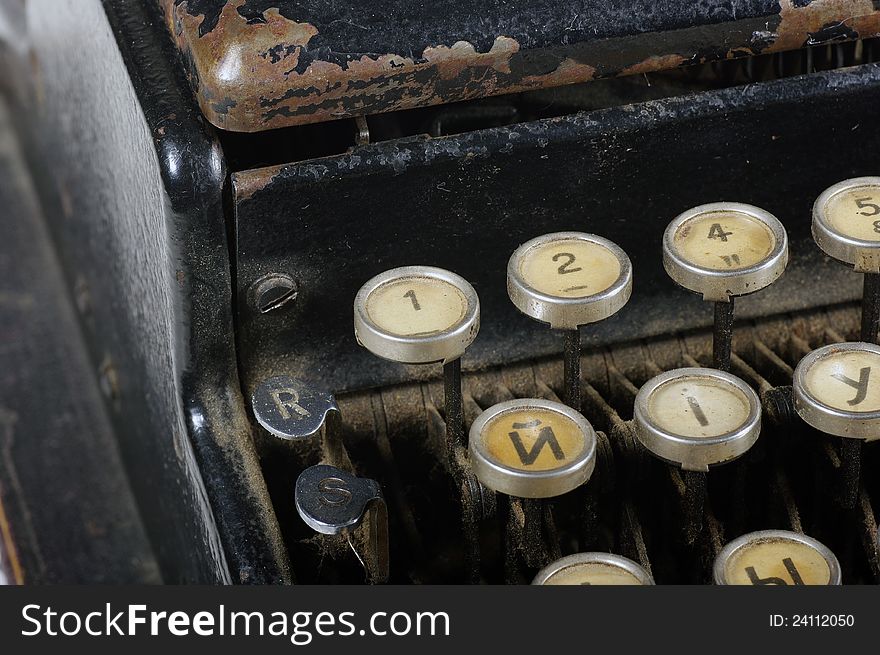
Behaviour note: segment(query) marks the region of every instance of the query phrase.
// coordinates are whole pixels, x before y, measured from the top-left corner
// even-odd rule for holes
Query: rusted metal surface
[[[627,3],[563,2],[559,0],[533,0],[529,2],[438,0],[429,5],[391,0],[379,7],[361,0],[343,0],[333,3],[311,0],[158,0],[187,66],[189,76],[207,120],[225,130],[249,132],[569,84],[618,75],[638,74],[708,61],[748,56],[880,35],[880,3],[876,0],[675,0],[659,4],[651,0],[631,0]]]

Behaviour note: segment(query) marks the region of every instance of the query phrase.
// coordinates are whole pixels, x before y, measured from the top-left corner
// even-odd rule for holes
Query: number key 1
[[[427,363],[452,360],[460,357],[475,336],[479,327],[479,303],[473,287],[458,275],[441,269],[424,266],[412,266],[393,269],[373,278],[362,287],[354,303],[355,333],[359,342],[376,355],[390,360],[407,363]]]
[[[476,337],[480,323],[479,300],[473,287],[459,275],[443,269],[426,266],[407,266],[389,270],[372,278],[361,287],[354,301],[354,330],[357,341],[374,354],[392,361],[411,364],[443,363],[448,456],[452,462],[455,447],[463,447],[464,435],[460,358]]]

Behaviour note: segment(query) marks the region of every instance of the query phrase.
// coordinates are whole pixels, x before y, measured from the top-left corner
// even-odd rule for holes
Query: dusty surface
[[[370,3],[342,2],[329,7],[321,3],[280,0],[160,0],[169,27],[182,53],[205,116],[219,128],[248,132],[589,81],[601,77],[644,73],[678,66],[880,35],[880,5],[870,0],[783,0],[779,2],[667,3],[661,8],[635,0],[626,8],[598,7],[585,3],[555,3],[551,0],[529,4],[528,10],[490,2],[468,15],[467,6],[432,6],[432,10],[394,2],[380,15],[369,9]]]

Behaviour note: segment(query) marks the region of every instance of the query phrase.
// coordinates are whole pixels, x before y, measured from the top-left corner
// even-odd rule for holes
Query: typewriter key
[[[878,343],[878,326],[880,322],[880,177],[861,177],[843,181],[828,188],[815,201],[812,213],[812,234],[818,246],[829,256],[853,267],[856,271],[864,274],[862,308],[861,342]]]
[[[634,410],[634,422],[638,439],[648,450],[663,460],[679,465],[686,471],[707,471],[710,466],[726,463],[744,454],[755,442],[760,434],[761,420],[761,407],[757,394],[745,382],[726,372],[708,368],[682,368],[660,374],[643,385],[636,396]]]
[[[507,288],[510,299],[521,312],[564,332],[564,360],[565,398],[568,405],[580,410],[580,326],[605,319],[619,311],[630,298],[632,287],[632,268],[629,258],[616,244],[598,236],[576,232],[559,232],[538,237],[521,245],[509,259],[507,271]]]
[[[716,557],[713,572],[715,584],[720,585],[841,585],[841,570],[837,558],[829,549],[816,540],[799,533],[779,530],[766,530],[743,535],[726,545]]]
[[[293,440],[308,438],[316,434],[324,423],[328,413],[339,409],[334,398],[331,394],[318,391],[289,376],[277,376],[265,380],[258,385],[252,396],[252,408],[258,423],[270,433],[282,439]]]
[[[580,413],[563,404],[541,399],[517,399],[496,404],[482,413],[471,426],[469,437],[469,454],[474,473],[484,486],[512,496],[527,498],[544,498],[558,496],[574,489],[587,481],[595,468],[597,437],[591,425]]]
[[[754,206],[737,203],[712,203],[693,208],[681,214],[670,223],[665,232],[663,242],[663,266],[673,280],[684,288],[702,294],[704,300],[715,302],[715,331],[713,337],[713,366],[726,371],[730,368],[731,333],[734,309],[734,297],[751,293],[766,287],[783,274],[788,260],[787,235],[781,223],[771,214]]]
[[[818,246],[829,256],[853,267],[855,271],[863,273],[860,342],[878,344],[878,328],[880,324],[880,177],[861,177],[842,181],[826,189],[814,202],[812,214],[812,234]],[[842,445],[844,479],[849,481],[845,505],[851,506],[855,504],[858,492],[861,464],[861,442],[845,441]]]
[[[409,266],[389,270],[369,280],[359,291],[354,302],[354,330],[358,342],[379,357],[402,363],[419,364],[442,362],[444,366],[447,442],[450,458],[455,444],[464,444],[460,358],[479,332],[479,300],[473,287],[460,276],[442,269],[425,266]]]
[[[880,438],[880,347],[866,343],[841,343],[823,347],[813,351],[804,357],[795,369],[793,385],[795,408],[804,421],[822,432],[836,436],[869,441]]]
[[[608,586],[627,585],[654,585],[653,577],[638,564],[624,557],[608,553],[590,552],[570,555],[557,560],[538,572],[532,583],[534,585],[604,585]]]
[[[369,280],[358,292],[354,305],[355,334],[360,344],[380,357],[397,362],[415,364],[452,361],[460,357],[479,331],[479,302],[473,287],[458,275],[438,268],[423,266],[409,266],[389,270]]]
[[[384,582],[388,579],[389,561],[388,524],[386,503],[379,484],[375,480],[358,478],[336,467],[321,464],[307,468],[298,476],[295,487],[295,506],[300,516],[307,525],[317,532],[328,535],[345,534],[352,548],[366,568],[369,578],[374,582]],[[351,534],[361,527],[366,530],[366,540],[352,540]]]

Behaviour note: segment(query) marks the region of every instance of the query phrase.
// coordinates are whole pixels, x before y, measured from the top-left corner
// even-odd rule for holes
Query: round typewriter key
[[[653,577],[638,564],[624,557],[608,553],[590,552],[588,553],[579,553],[564,557],[550,564],[538,573],[532,583],[534,585],[603,585],[607,586],[628,585],[654,585]]]
[[[507,271],[507,288],[510,299],[521,312],[556,329],[564,331],[565,394],[567,403],[577,410],[580,405],[580,347],[579,326],[607,319],[622,308],[630,298],[632,287],[632,268],[629,258],[615,243],[598,236],[577,232],[560,232],[540,236],[521,245],[509,259]]]
[[[378,356],[394,361],[413,364],[451,361],[461,356],[476,336],[479,329],[479,302],[473,287],[458,275],[438,268],[423,266],[409,266],[389,270],[369,280],[357,294],[354,305],[354,321],[355,333],[359,343]]]
[[[813,206],[812,225],[813,236],[818,246],[831,257],[852,266],[859,272],[880,273],[880,177],[864,177],[846,180],[829,187],[818,197]]]
[[[738,203],[711,203],[690,209],[672,220],[665,232],[663,242],[663,266],[673,280],[686,289],[702,294],[704,300],[715,302],[715,330],[713,336],[713,365],[722,370],[729,370],[734,308],[734,297],[749,294],[766,287],[782,275],[788,262],[788,240],[783,226],[772,214],[754,206]]]
[[[664,234],[664,266],[668,274],[681,286],[703,295],[704,299],[714,301],[727,301],[730,296],[740,296],[765,288],[784,273],[788,257],[787,236],[782,224],[771,214],[757,207],[739,203],[712,203],[693,208],[681,214],[670,223]]]
[[[861,177],[843,181],[828,188],[815,201],[812,214],[812,234],[818,246],[829,256],[853,267],[855,271],[864,273],[862,305],[862,319],[860,339],[865,342],[878,343],[878,329],[880,325],[880,177]]]
[[[563,404],[541,399],[517,399],[496,404],[482,413],[471,426],[469,438],[470,459],[476,477],[488,488],[513,496],[528,498],[544,498],[557,496],[568,492],[587,481],[595,468],[597,437],[591,425],[580,413]]]
[[[378,356],[397,362],[415,364],[442,362],[444,367],[445,406],[447,431],[447,448],[450,461],[454,460],[452,453],[456,445],[463,445],[464,437],[460,358],[479,332],[479,301],[473,286],[456,274],[439,268],[424,266],[409,266],[392,269],[370,279],[359,291],[354,302],[354,331],[359,343]]]
[[[837,558],[829,549],[816,540],[799,533],[779,530],[767,530],[744,535],[727,544],[716,558],[713,571],[715,584],[722,585],[841,585],[841,570]]]
[[[521,245],[513,254],[508,263],[507,277],[508,293],[515,306],[526,315],[549,324],[554,329],[576,329],[580,326],[606,319],[622,308],[630,297],[632,286],[632,268],[628,257],[617,245],[601,237],[577,232],[559,232],[538,237]]]
[[[869,441],[880,438],[880,347],[866,343],[841,343],[823,347],[813,351],[803,358],[796,368],[793,381],[795,408],[804,421],[822,432],[837,436]]]
[[[710,466],[725,463],[742,455],[754,444],[760,433],[761,419],[760,402],[756,393],[743,381],[729,373],[707,368],[684,368],[666,372],[648,381],[637,393],[634,409],[634,422],[639,441],[650,451],[661,459],[677,464],[688,471],[707,471]]]

